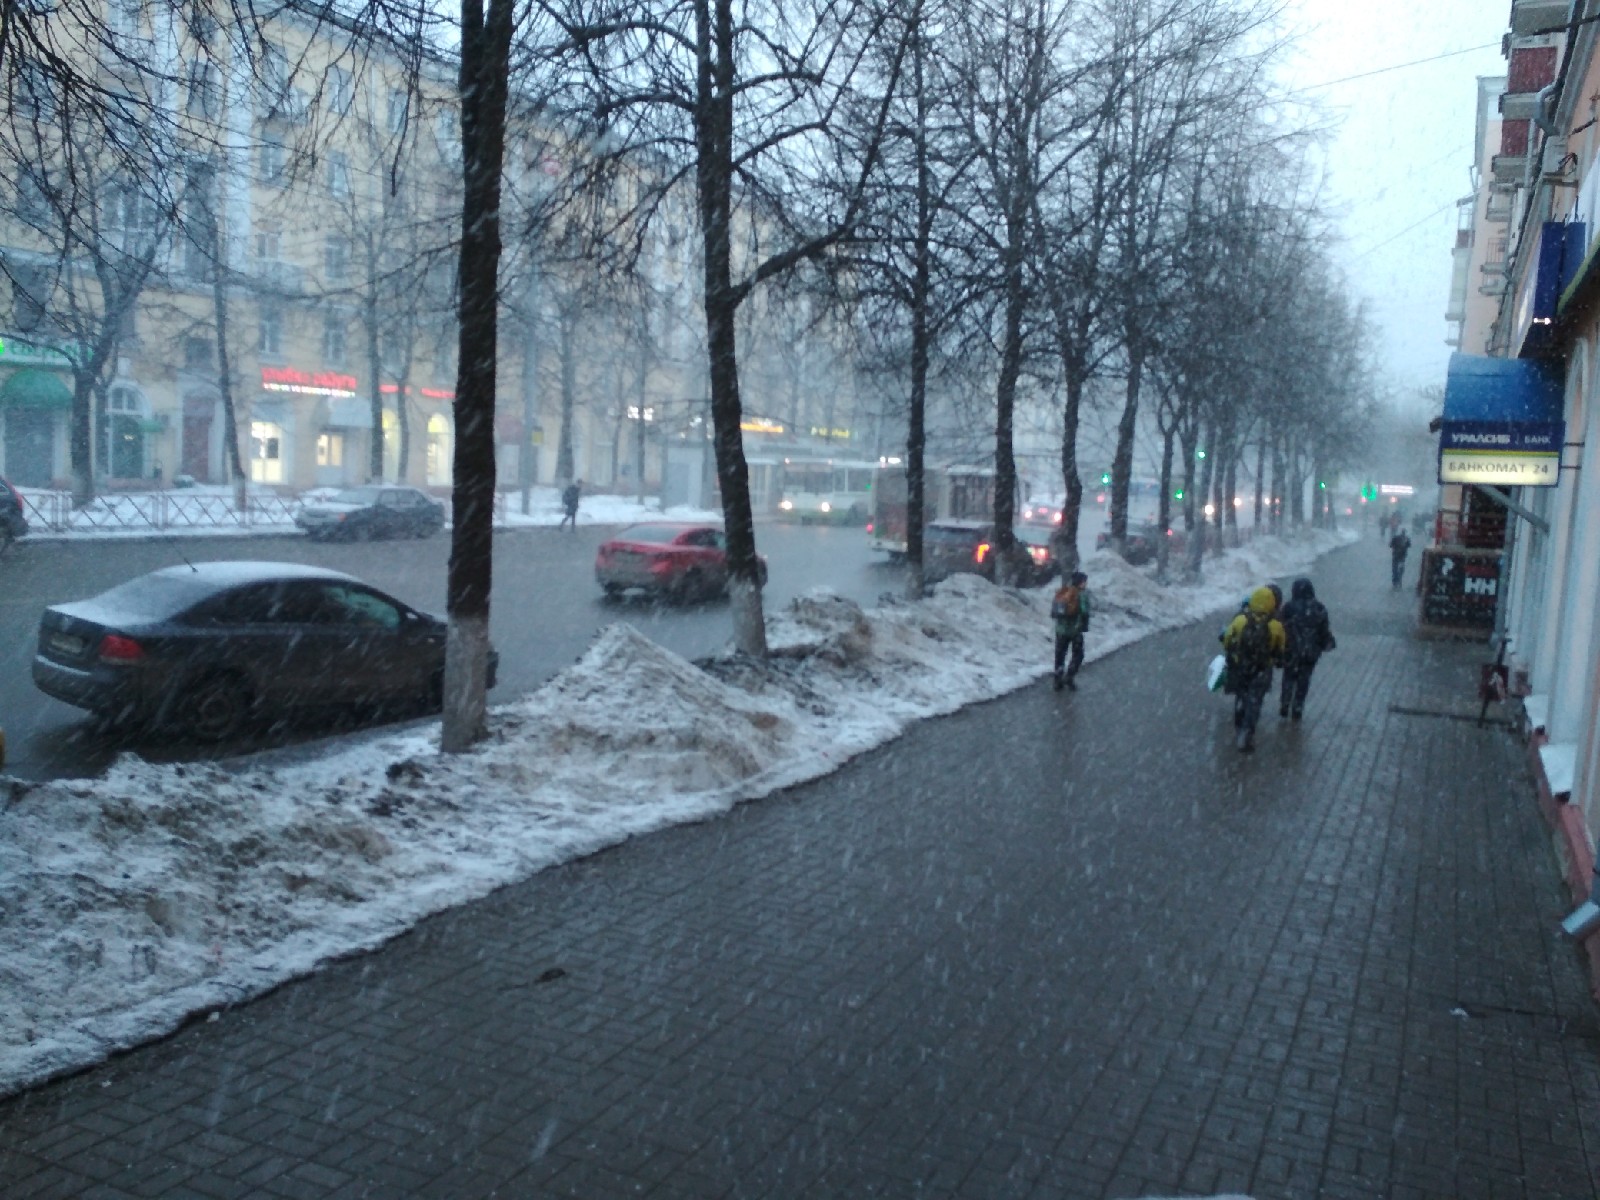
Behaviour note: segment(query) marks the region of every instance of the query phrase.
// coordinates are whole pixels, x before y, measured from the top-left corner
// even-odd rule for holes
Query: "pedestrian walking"
[[[1242,752],[1253,752],[1255,732],[1263,702],[1272,687],[1274,665],[1282,660],[1287,646],[1284,627],[1276,616],[1277,603],[1272,589],[1263,585],[1252,592],[1246,609],[1235,617],[1221,636],[1226,659],[1226,688],[1235,698],[1235,745]]]
[[[1073,573],[1066,583],[1053,595],[1051,613],[1055,626],[1053,686],[1056,691],[1066,688],[1076,691],[1075,677],[1082,665],[1084,656],[1084,636],[1089,628],[1090,606],[1086,575],[1082,571]]]
[[[1397,528],[1389,542],[1392,571],[1392,587],[1398,590],[1401,586],[1407,557],[1411,544],[1411,540],[1404,530]]]
[[[561,497],[563,508],[563,517],[557,529],[566,527],[569,522],[574,533],[576,529],[576,520],[582,489],[582,479],[572,481],[563,491]]]
[[[1336,644],[1326,607],[1316,598],[1312,581],[1301,577],[1292,584],[1290,601],[1281,609],[1279,619],[1285,630],[1287,644],[1280,693],[1280,717],[1301,721],[1313,671],[1322,653],[1335,648]]]

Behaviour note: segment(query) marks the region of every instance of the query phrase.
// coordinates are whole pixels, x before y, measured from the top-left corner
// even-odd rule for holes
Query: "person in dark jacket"
[[[1076,691],[1075,677],[1081,668],[1084,657],[1084,636],[1089,629],[1090,607],[1086,573],[1076,571],[1054,595],[1052,602],[1052,617],[1055,627],[1053,685],[1056,692],[1064,687]]]
[[[1411,546],[1411,540],[1404,530],[1397,527],[1389,542],[1392,570],[1392,587],[1398,589],[1402,583],[1407,555]]]
[[[583,481],[579,479],[570,483],[563,491],[561,495],[561,500],[563,508],[563,516],[561,521],[558,525],[558,529],[567,526],[569,522],[573,531],[576,532],[576,520],[581,494]]]
[[[1326,607],[1316,599],[1312,582],[1304,577],[1294,581],[1289,602],[1281,610],[1280,619],[1285,629],[1287,643],[1280,695],[1280,717],[1301,721],[1312,674],[1321,654],[1336,647]]]

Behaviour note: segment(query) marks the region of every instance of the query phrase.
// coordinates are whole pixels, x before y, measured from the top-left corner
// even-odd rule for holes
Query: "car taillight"
[[[103,661],[111,663],[132,663],[142,658],[144,651],[139,643],[122,635],[108,634],[101,641],[97,656]]]
[[[869,521],[866,526],[866,532],[870,534],[874,532],[874,523]]]
[[[1034,546],[1030,548],[1030,554],[1034,562],[1041,565],[1047,561],[1049,554],[1047,547]]]
[[[977,547],[975,553],[975,561],[980,564],[984,562],[991,548],[990,544],[986,542],[982,542]]]

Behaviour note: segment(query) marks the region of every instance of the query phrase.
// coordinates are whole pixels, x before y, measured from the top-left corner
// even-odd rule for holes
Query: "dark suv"
[[[30,531],[26,516],[26,510],[20,495],[8,482],[0,477],[0,543],[8,542],[26,535]]]
[[[994,528],[989,523],[966,521],[944,521],[929,524],[924,531],[924,572],[926,581],[933,582],[958,573],[974,573],[993,581],[996,573],[995,563]],[[1061,570],[1049,544],[1050,529],[1039,526],[1018,525],[1012,530],[1019,550],[1017,580],[1021,586],[1040,586]]]

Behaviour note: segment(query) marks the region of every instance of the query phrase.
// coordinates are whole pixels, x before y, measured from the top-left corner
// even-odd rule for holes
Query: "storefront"
[[[0,382],[0,421],[4,422],[3,457],[0,468],[15,486],[44,488],[65,477],[67,471],[66,450],[73,399],[72,390],[59,373],[44,368],[28,367],[8,373]]]

